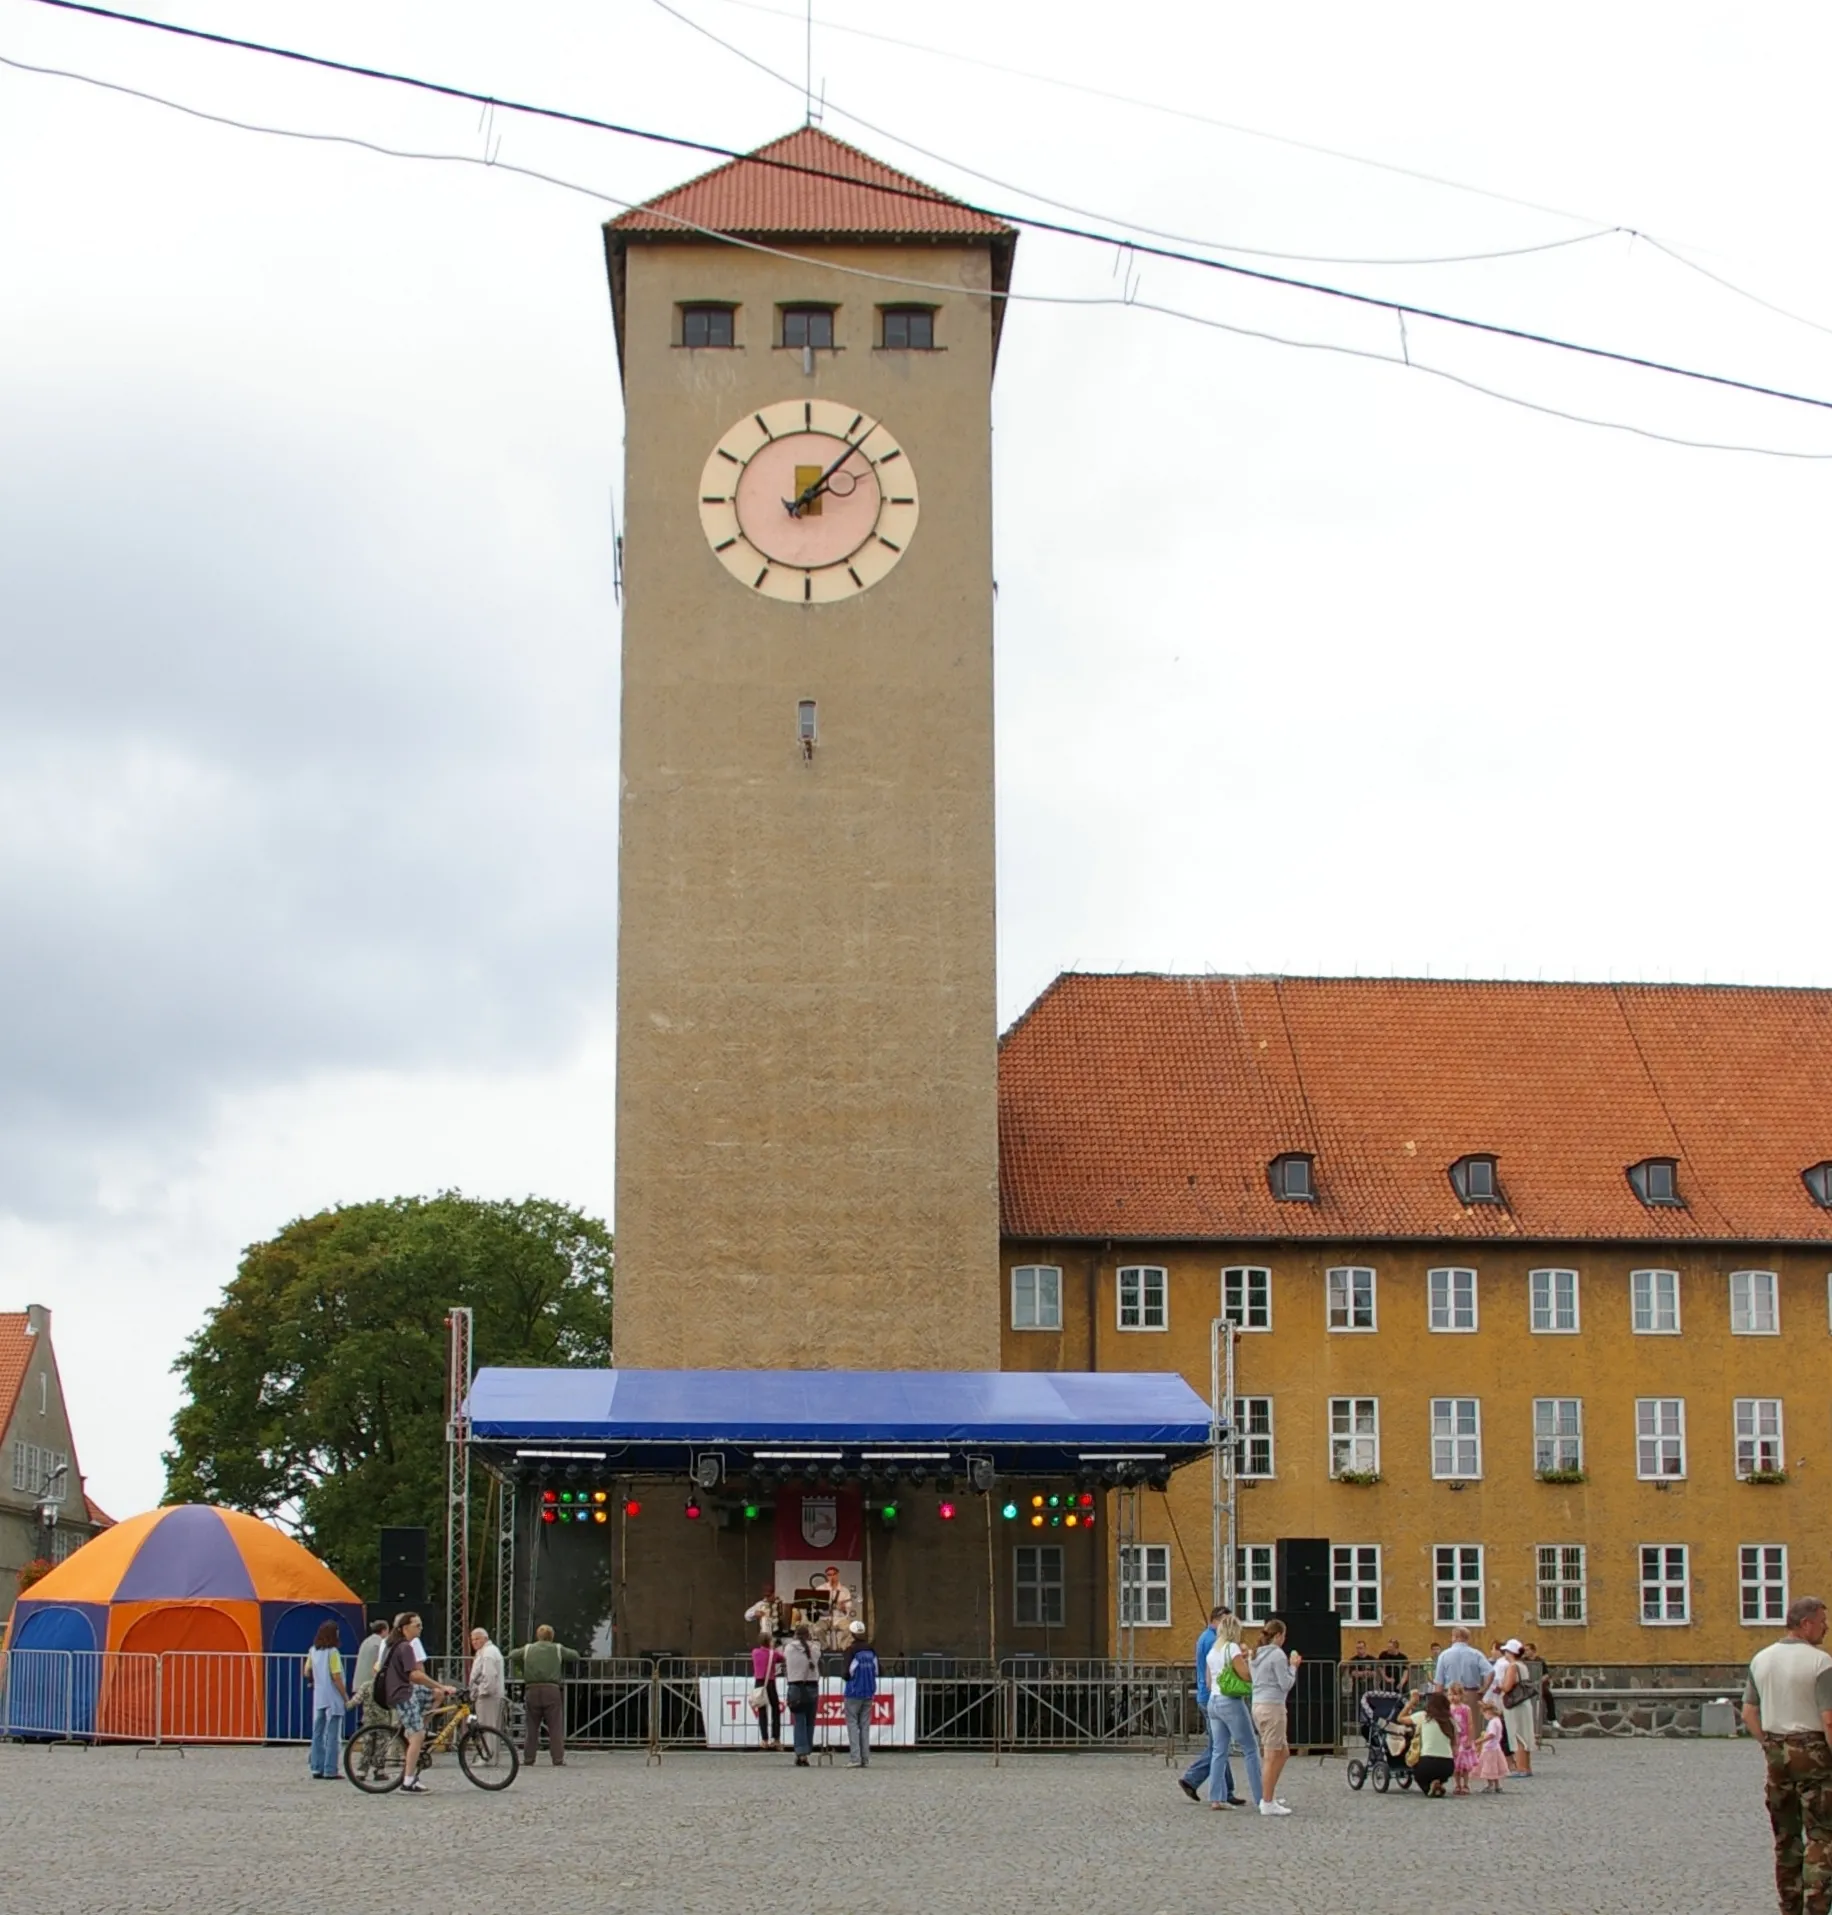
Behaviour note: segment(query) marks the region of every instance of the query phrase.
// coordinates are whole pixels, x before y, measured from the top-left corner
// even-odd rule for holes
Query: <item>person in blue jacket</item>
[[[1205,1728],[1204,1743],[1192,1763],[1179,1779],[1178,1787],[1192,1801],[1200,1800],[1200,1789],[1208,1779],[1214,1752],[1213,1737],[1209,1734],[1207,1662],[1216,1640],[1215,1622],[1227,1612],[1219,1605],[1210,1612],[1210,1623],[1198,1638],[1195,1649],[1196,1693]],[[1227,1799],[1238,1803],[1240,1798],[1232,1793],[1231,1776],[1227,1780]]]
[[[866,1624],[856,1619],[849,1624],[852,1643],[847,1655],[844,1700],[850,1766],[861,1768],[869,1764],[869,1735],[872,1704],[877,1688],[878,1665],[875,1653],[866,1640]]]

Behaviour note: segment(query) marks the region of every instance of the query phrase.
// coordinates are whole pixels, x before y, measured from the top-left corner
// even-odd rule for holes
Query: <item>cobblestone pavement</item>
[[[447,1760],[419,1796],[364,1797],[344,1782],[309,1782],[303,1749],[148,1751],[0,1746],[0,1908],[42,1915],[419,1915],[419,1911],[773,1915],[1292,1915],[1392,1909],[1406,1915],[1764,1915],[1775,1907],[1759,1758],[1746,1742],[1570,1742],[1542,1758],[1543,1775],[1494,1797],[1431,1803],[1346,1788],[1342,1762],[1295,1758],[1285,1777],[1290,1818],[1192,1807],[1161,1760],[1115,1753],[1007,1758],[880,1754],[867,1770],[792,1767],[787,1756],[672,1753],[652,1768],[637,1754],[575,1753],[560,1771],[543,1764],[498,1797],[473,1789]]]

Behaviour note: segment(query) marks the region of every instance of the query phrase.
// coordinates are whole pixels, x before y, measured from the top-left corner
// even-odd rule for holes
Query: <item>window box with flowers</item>
[[[1537,1480],[1543,1483],[1555,1485],[1575,1485],[1587,1483],[1588,1475],[1584,1469],[1576,1467],[1555,1467],[1541,1469],[1536,1472]]]
[[[1364,1470],[1346,1469],[1336,1472],[1332,1480],[1338,1483],[1356,1486],[1371,1486],[1380,1484],[1384,1478],[1379,1470]]]
[[[1781,1485],[1789,1482],[1788,1472],[1782,1468],[1752,1470],[1744,1474],[1741,1480],[1747,1483],[1757,1485]]]

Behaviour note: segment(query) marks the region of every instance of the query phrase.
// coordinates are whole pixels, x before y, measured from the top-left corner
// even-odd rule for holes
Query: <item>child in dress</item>
[[[1455,1742],[1453,1794],[1469,1795],[1469,1776],[1476,1770],[1478,1762],[1478,1746],[1472,1727],[1472,1714],[1464,1685],[1452,1684],[1449,1689],[1450,1711],[1456,1729]]]
[[[1507,1759],[1502,1749],[1503,1725],[1501,1710],[1494,1702],[1483,1701],[1481,1709],[1485,1722],[1476,1772],[1485,1784],[1484,1793],[1501,1793],[1501,1780],[1509,1773]]]

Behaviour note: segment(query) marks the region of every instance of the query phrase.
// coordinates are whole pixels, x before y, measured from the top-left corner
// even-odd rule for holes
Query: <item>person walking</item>
[[[812,1643],[808,1625],[797,1625],[785,1646],[783,1655],[787,1704],[792,1723],[795,1766],[809,1766],[820,1681],[819,1656]]]
[[[1217,1605],[1210,1613],[1209,1622],[1197,1639],[1194,1657],[1197,1699],[1203,1722],[1203,1745],[1179,1780],[1178,1786],[1191,1801],[1200,1801],[1200,1788],[1210,1777],[1214,1746],[1207,1712],[1210,1690],[1208,1671],[1208,1658],[1216,1639],[1216,1622],[1227,1614],[1225,1607]],[[1230,1802],[1240,1800],[1229,1793]]]
[[[1277,1781],[1290,1755],[1287,1722],[1287,1700],[1303,1658],[1297,1653],[1288,1654],[1283,1646],[1288,1632],[1284,1621],[1272,1617],[1262,1628],[1260,1643],[1250,1658],[1252,1690],[1251,1717],[1257,1739],[1262,1773],[1259,1813],[1264,1816],[1284,1816],[1292,1812],[1276,1795]]]
[[[303,1661],[302,1677],[312,1682],[312,1732],[308,1770],[313,1779],[336,1779],[350,1692],[345,1682],[340,1647],[340,1629],[336,1621],[327,1619],[317,1630],[311,1649]]]
[[[551,1625],[538,1625],[534,1641],[512,1652],[511,1671],[524,1679],[524,1762],[530,1769],[535,1765],[541,1729],[545,1725],[552,1766],[564,1766],[564,1692],[561,1685],[565,1667],[579,1662],[578,1652],[557,1642]]]
[[[359,1725],[384,1721],[386,1712],[374,1694],[375,1677],[390,1629],[389,1621],[378,1617],[371,1625],[358,1650],[349,1686],[352,1701],[360,1711]]]
[[[869,1645],[865,1623],[855,1618],[849,1626],[853,1642],[847,1656],[844,1692],[844,1702],[850,1767],[868,1767],[871,1712],[877,1687],[878,1665],[874,1650]]]
[[[1417,1761],[1408,1764],[1415,1784],[1423,1796],[1443,1798],[1446,1783],[1454,1776],[1455,1748],[1455,1726],[1446,1692],[1433,1687],[1421,1698],[1415,1691],[1410,1699],[1413,1706],[1407,1717],[1420,1741]]]
[[[1241,1627],[1237,1617],[1226,1610],[1216,1621],[1216,1639],[1208,1659],[1209,1692],[1208,1711],[1214,1751],[1209,1774],[1209,1804],[1212,1810],[1226,1808],[1232,1803],[1229,1762],[1232,1747],[1238,1743],[1243,1753],[1251,1799],[1257,1804],[1263,1795],[1258,1748],[1248,1703],[1253,1687],[1249,1662],[1240,1642]]]
[[[396,1724],[406,1734],[403,1792],[423,1792],[424,1785],[417,1772],[424,1743],[427,1710],[434,1698],[452,1695],[451,1687],[436,1682],[424,1672],[424,1650],[418,1645],[423,1621],[416,1612],[405,1612],[397,1617],[377,1673],[375,1692],[385,1707],[394,1711]]]
[[[480,1725],[500,1731],[504,1730],[507,1699],[504,1658],[484,1627],[478,1626],[471,1631],[470,1641],[473,1654],[469,1675],[469,1684],[475,1716]],[[493,1743],[485,1758],[486,1762],[495,1761],[496,1751]]]
[[[1832,1915],[1832,1656],[1823,1647],[1828,1627],[1827,1605],[1820,1597],[1795,1598],[1785,1613],[1785,1636],[1756,1653],[1750,1664],[1741,1710],[1744,1725],[1762,1747],[1767,1773],[1765,1797],[1773,1834],[1776,1885],[1780,1915]]]
[[[772,1636],[754,1647],[751,1653],[753,1680],[750,1705],[757,1722],[760,1748],[781,1751],[782,1706],[776,1680],[785,1668],[778,1637]]]

